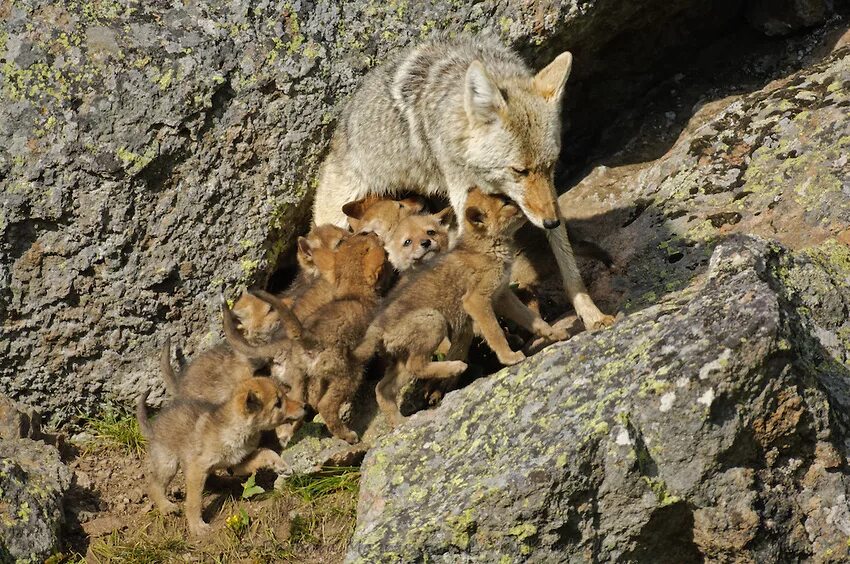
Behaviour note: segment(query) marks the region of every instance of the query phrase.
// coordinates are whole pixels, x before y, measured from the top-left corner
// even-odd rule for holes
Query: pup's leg
[[[523,360],[526,356],[520,351],[512,351],[494,313],[490,299],[474,291],[464,296],[463,303],[464,310],[468,313],[475,323],[478,329],[490,348],[494,351],[502,364],[509,365],[515,364]]]
[[[194,536],[199,536],[204,534],[209,530],[210,526],[203,521],[202,514],[203,488],[208,474],[207,469],[200,466],[194,461],[188,460],[184,462],[184,470],[186,481],[186,490],[185,513],[188,523],[190,533]]]
[[[474,335],[471,321],[468,321],[453,337],[449,350],[445,353],[448,360],[467,360]],[[431,386],[426,396],[430,404],[434,405],[441,400],[446,393],[457,388],[459,376],[449,377],[437,382],[433,383],[437,386]]]
[[[340,409],[343,403],[351,398],[356,390],[350,379],[343,375],[338,375],[329,382],[327,389],[318,402],[316,408],[332,434],[352,444],[356,443],[359,439],[357,434],[346,426],[339,416]]]
[[[268,468],[280,473],[285,472],[288,468],[279,455],[270,449],[263,448],[259,448],[251,454],[239,464],[231,468],[232,472],[237,475],[249,475],[263,468]]]
[[[298,430],[303,425],[303,419],[290,423],[286,423],[277,427],[275,430],[276,435],[282,448],[286,448],[289,442]]]
[[[587,329],[591,331],[614,324],[614,317],[602,313],[596,306],[587,291],[577,266],[569,240],[563,218],[562,217],[559,227],[545,231],[556,259],[568,297],[574,308]]]
[[[165,515],[179,512],[178,506],[167,498],[166,491],[178,468],[178,462],[172,453],[164,451],[155,444],[151,444],[147,458],[148,473],[147,486],[149,496],[156,506],[160,513]]]
[[[393,427],[401,423],[404,419],[399,409],[398,405],[397,396],[400,389],[406,384],[410,377],[404,368],[404,363],[401,361],[388,365],[384,376],[375,387],[376,399],[380,409],[383,412],[389,423]]]
[[[548,339],[552,341],[563,340],[567,338],[567,334],[565,330],[561,329],[557,330],[544,321],[540,316],[525,305],[519,299],[509,287],[505,287],[496,297],[495,302],[495,308],[497,313],[515,322],[525,329],[540,337]]]

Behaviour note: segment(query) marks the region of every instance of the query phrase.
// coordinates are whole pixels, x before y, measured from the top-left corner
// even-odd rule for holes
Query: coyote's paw
[[[588,331],[596,331],[614,325],[615,321],[615,317],[610,315],[604,315],[604,314],[592,320],[582,320],[586,327]]]
[[[189,528],[191,536],[196,537],[201,537],[207,535],[211,529],[210,525],[205,522],[201,520],[197,522],[189,522]]]
[[[337,437],[351,444],[355,444],[359,442],[359,438],[357,433],[350,430],[340,431]]]
[[[497,354],[499,362],[505,365],[513,365],[518,363],[522,361],[526,358],[524,354],[520,351],[510,351],[512,352]]]

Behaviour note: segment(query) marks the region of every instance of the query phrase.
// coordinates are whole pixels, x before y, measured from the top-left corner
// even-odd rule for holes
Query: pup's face
[[[450,207],[436,214],[428,215],[411,215],[402,219],[387,237],[385,247],[392,265],[400,272],[413,268],[446,251],[449,243],[449,225],[453,215]]]
[[[469,192],[466,205],[464,219],[467,229],[474,233],[487,237],[506,236],[511,236],[525,223],[526,218],[517,204],[506,196],[499,194],[487,194],[475,187]]]
[[[310,276],[322,275],[320,266],[315,263],[314,256],[315,252],[320,249],[334,250],[351,234],[345,230],[334,225],[327,224],[314,227],[307,235],[298,239],[298,243],[297,260],[302,270]]]
[[[560,154],[560,104],[565,82],[569,75],[572,59],[570,53],[564,53],[530,80],[497,84],[482,64],[475,62],[469,67],[466,77],[465,105],[469,126],[467,153],[469,164],[480,172],[481,185],[488,191],[505,194],[518,204],[530,221],[539,227],[551,228],[558,224],[555,189],[553,181],[555,165]]]
[[[394,227],[404,218],[422,211],[424,204],[421,200],[414,198],[395,200],[370,197],[345,204],[342,208],[354,233],[370,232],[375,233],[384,241]]]
[[[241,330],[247,339],[253,340],[259,337],[271,335],[279,325],[279,318],[268,303],[245,291],[236,302],[231,310],[239,321],[237,328]]]
[[[273,429],[288,421],[293,421],[304,417],[305,413],[303,405],[287,398],[282,389],[270,378],[256,377],[245,381],[239,386],[233,400],[239,413],[250,428],[256,430],[268,430]]]

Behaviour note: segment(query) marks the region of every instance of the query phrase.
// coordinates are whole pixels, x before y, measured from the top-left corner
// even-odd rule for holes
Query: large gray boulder
[[[40,563],[60,549],[60,527],[64,521],[63,504],[64,496],[71,483],[72,473],[62,462],[56,448],[38,440],[0,438],[0,562]]]
[[[420,413],[378,443],[364,461],[357,525],[347,558],[352,562],[461,562],[756,561],[847,561],[850,530],[850,472],[847,465],[847,442],[850,437],[850,319],[850,248],[834,242],[807,253],[792,253],[764,239],[735,236],[715,248],[706,275],[689,287],[635,313],[603,333],[581,335],[449,395],[438,409]]]
[[[340,106],[366,71],[397,50],[441,31],[450,34],[491,30],[522,51],[530,63],[540,67],[564,48],[575,50],[577,64],[566,114],[574,132],[568,143],[578,143],[595,122],[655,80],[654,63],[670,56],[686,28],[710,36],[717,27],[740,18],[734,0],[708,5],[697,0],[614,2],[565,0],[540,4],[517,0],[470,3],[452,0],[369,2],[278,0],[218,2],[93,2],[81,6],[46,0],[23,0],[1,6],[0,51],[3,101],[0,115],[0,391],[43,408],[49,421],[63,421],[78,410],[93,411],[104,397],[130,402],[144,389],[160,385],[155,362],[157,345],[168,334],[190,355],[214,341],[220,328],[214,298],[221,289],[233,296],[243,286],[266,283],[297,232],[306,228],[315,176]],[[151,399],[163,397],[159,386]]]

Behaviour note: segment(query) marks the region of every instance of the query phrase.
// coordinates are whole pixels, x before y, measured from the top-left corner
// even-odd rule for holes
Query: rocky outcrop
[[[314,2],[290,1],[169,4],[100,0],[72,5],[44,0],[0,4],[3,103],[0,107],[0,281],[0,390],[44,409],[47,417],[59,422],[77,410],[92,411],[104,397],[131,402],[143,389],[160,386],[155,361],[157,343],[170,334],[190,354],[208,345],[219,331],[214,295],[267,281],[295,233],[305,228],[316,169],[326,147],[339,106],[367,70],[398,49],[443,30],[447,34],[493,30],[521,50],[531,62],[546,62],[560,49],[573,48],[584,63],[575,71],[580,83],[595,87],[583,99],[607,104],[625,99],[653,79],[651,62],[665,56],[685,21],[709,34],[715,25],[739,17],[732,0],[709,8],[694,0],[634,3],[563,1],[543,5],[514,0],[480,3],[437,0],[430,2]],[[606,50],[619,54],[613,65],[595,57]],[[643,45],[640,50],[621,48],[629,41]],[[604,114],[585,111],[576,118]],[[657,49],[645,49],[647,36]],[[572,108],[583,96],[571,96]]]
[[[61,448],[63,444],[61,438],[54,435],[41,433],[40,416],[38,412],[0,395],[0,562],[41,562],[59,549],[60,527],[64,521],[63,500],[71,482],[72,474],[61,460],[59,451],[46,440]]]
[[[448,395],[439,409],[414,415],[407,424],[380,441],[364,462],[357,526],[348,557],[350,561],[506,562],[511,561],[650,561],[660,553],[678,562],[709,560],[785,561],[811,558],[818,561],[845,561],[848,557],[850,475],[845,442],[850,436],[850,373],[847,312],[850,308],[850,249],[833,242],[806,253],[792,253],[767,240],[736,236],[716,247],[704,280],[626,318],[611,329],[595,335],[585,334],[549,348],[525,362]]]

